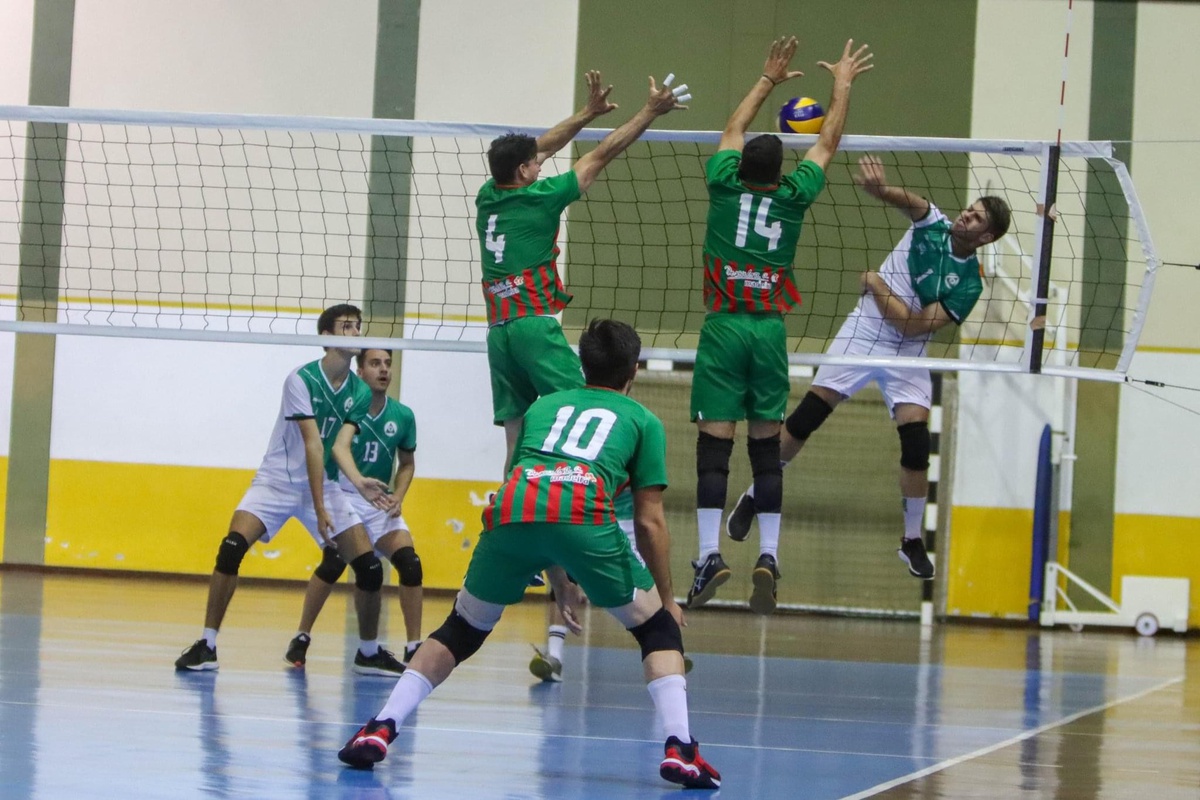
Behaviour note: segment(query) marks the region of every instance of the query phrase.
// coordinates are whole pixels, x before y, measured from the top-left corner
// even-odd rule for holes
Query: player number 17
[[[773,199],[765,197],[758,198],[752,193],[743,193],[740,197],[740,208],[735,243],[739,247],[746,247],[755,198],[760,200],[757,214],[754,220],[754,232],[768,240],[768,252],[773,251],[778,248],[782,232],[782,223],[778,220],[768,225],[768,216],[771,205]]]

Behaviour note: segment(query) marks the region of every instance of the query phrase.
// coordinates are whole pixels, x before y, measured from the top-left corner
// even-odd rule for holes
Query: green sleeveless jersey
[[[778,185],[760,186],[746,184],[737,176],[742,153],[732,150],[722,150],[713,155],[705,166],[710,202],[704,246],[704,303],[711,312],[786,312],[802,300],[791,273],[805,213],[825,185],[825,175],[820,166],[810,161],[802,161],[794,172],[781,178]]]
[[[349,372],[339,388],[334,391],[317,360],[303,366],[296,373],[307,389],[311,400],[311,416],[316,420],[324,448],[326,474],[332,480],[338,480],[338,470],[331,456],[332,446],[343,423],[348,421],[356,423],[368,412],[371,398],[371,389],[353,371]],[[294,416],[289,418],[298,419],[303,417]]]
[[[577,176],[572,169],[564,173],[523,187],[499,186],[494,179],[489,179],[478,192],[476,199],[477,216],[476,225],[480,243],[484,294],[489,325],[528,315],[552,315],[564,308],[572,298],[566,291],[557,270],[556,259],[559,253],[557,239],[561,214],[568,205],[581,196]]]
[[[600,525],[615,522],[613,499],[627,483],[630,489],[667,485],[665,434],[662,423],[640,403],[615,391],[593,386],[554,393],[540,398],[527,410],[509,478],[500,488],[492,505],[484,511],[483,521],[486,528],[513,523],[534,522]]]
[[[416,448],[416,431],[415,416],[409,407],[389,397],[378,415],[373,417],[368,410],[358,423],[358,432],[352,442],[352,453],[354,462],[363,476],[389,483],[393,476],[395,457],[398,450],[413,452]],[[342,483],[352,491],[353,487],[343,476]]]

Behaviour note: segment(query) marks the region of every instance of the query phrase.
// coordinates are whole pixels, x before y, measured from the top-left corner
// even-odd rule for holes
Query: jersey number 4
[[[760,198],[750,193],[743,193],[740,197],[740,208],[735,243],[737,247],[742,248],[746,246],[750,227],[751,217],[754,216],[754,232],[768,240],[767,252],[771,252],[778,248],[782,232],[782,224],[778,220],[768,225],[768,216],[772,202],[772,198]],[[755,199],[760,199],[757,215],[752,214]]]
[[[544,452],[551,453],[556,452],[586,461],[592,461],[598,456],[617,419],[616,414],[609,409],[597,408],[583,410],[576,415],[576,406],[564,406],[559,409],[554,423],[540,449]],[[574,419],[564,442],[560,443],[564,431]],[[592,422],[597,423],[593,429]],[[587,441],[582,441],[586,435]]]
[[[485,237],[485,248],[492,253],[496,264],[502,264],[503,260],[506,236],[502,234],[496,237],[495,232],[498,219],[498,214],[491,214],[488,219]]]

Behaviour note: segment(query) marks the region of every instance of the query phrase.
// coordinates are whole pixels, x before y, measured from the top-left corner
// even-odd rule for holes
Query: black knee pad
[[[754,490],[754,505],[756,513],[780,513],[782,505],[782,467],[780,461],[780,435],[765,438],[748,438],[747,447],[753,476]]]
[[[361,555],[350,562],[350,567],[355,575],[355,586],[363,591],[372,592],[378,592],[383,584],[383,572],[380,560],[374,553],[369,552]]]
[[[698,437],[696,451],[697,475],[697,508],[724,508],[726,500],[729,468],[729,463],[733,447],[733,439],[722,439],[701,431]]]
[[[423,573],[421,561],[412,546],[406,546],[398,549],[393,553],[390,559],[399,576],[400,584],[407,587],[421,587],[423,582]]]
[[[449,650],[458,665],[477,652],[491,631],[480,630],[471,625],[454,609],[441,626],[428,637],[437,640]]]
[[[322,552],[322,560],[314,571],[314,576],[328,584],[336,584],[344,572],[347,566],[334,547],[326,546]]]
[[[682,654],[684,651],[681,630],[673,616],[664,608],[660,608],[654,615],[645,622],[639,625],[628,629],[640,645],[643,660],[652,652],[673,650]]]
[[[901,445],[901,466],[906,469],[923,472],[928,469],[931,449],[931,438],[927,422],[913,422],[900,425],[897,428]]]
[[[239,533],[231,531],[222,541],[219,547],[214,570],[219,573],[231,576],[237,576],[241,563],[248,551],[250,546],[244,537]]]
[[[805,441],[816,430],[820,427],[833,410],[827,402],[813,392],[809,391],[785,422],[786,429],[796,440]]]

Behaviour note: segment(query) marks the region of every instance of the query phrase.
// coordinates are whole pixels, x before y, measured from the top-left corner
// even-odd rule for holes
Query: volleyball
[[[789,99],[781,108],[779,114],[779,130],[784,133],[818,133],[822,126],[825,112],[821,105],[814,99],[806,97]]]

